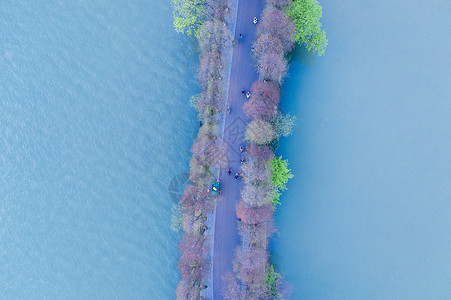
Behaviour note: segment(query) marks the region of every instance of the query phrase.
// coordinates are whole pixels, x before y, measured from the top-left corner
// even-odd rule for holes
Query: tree
[[[245,184],[241,192],[241,199],[247,204],[253,207],[259,207],[271,204],[274,197],[275,190],[272,184],[262,184],[258,185],[249,184]]]
[[[259,160],[269,161],[270,160],[274,157],[274,153],[269,147],[265,145],[261,145],[251,144],[251,145],[248,149],[248,155],[252,158]]]
[[[231,272],[229,272],[222,277],[223,283],[223,289],[221,293],[224,298],[224,299],[231,300],[236,300],[243,299],[239,296],[241,296],[241,290],[236,278]]]
[[[275,229],[273,219],[270,219],[269,221],[257,223],[258,224],[247,224],[242,222],[238,222],[238,232],[242,240],[243,244],[249,244],[264,248],[267,247],[269,240],[270,236],[275,232]]]
[[[279,102],[280,98],[280,91],[278,85],[272,82],[256,81],[252,84],[251,91],[251,96],[249,100],[244,105],[243,109],[247,116],[254,119],[261,118],[268,120],[272,120],[275,116],[277,112],[277,106]]]
[[[253,45],[253,53],[257,61],[258,62],[259,62],[262,56],[267,53],[272,53],[276,54],[280,56],[284,56],[285,51],[281,41],[277,37],[272,35],[268,33],[262,33]]]
[[[205,0],[173,0],[173,9],[174,25],[176,32],[183,33],[190,35],[194,34],[199,28],[205,19],[205,11],[207,4]]]
[[[296,125],[296,117],[289,114],[284,115],[280,114],[278,115],[277,115],[273,122],[273,125],[277,135],[286,137],[292,134],[293,127]]]
[[[322,8],[317,0],[294,0],[292,4],[285,9],[288,15],[292,20],[296,28],[295,41],[300,45],[306,47],[309,52],[316,53],[320,56],[324,55],[328,41],[327,40],[325,31],[321,29],[321,25],[320,20],[322,16]]]
[[[206,0],[208,4],[208,14],[212,17],[210,18],[215,19],[224,20],[224,18],[229,9],[227,0]]]
[[[288,64],[286,59],[281,55],[271,52],[267,52],[262,55],[258,61],[257,69],[260,75],[260,79],[265,80],[270,80],[276,83],[281,84],[287,72]]]
[[[207,136],[199,134],[198,133],[198,137],[194,140],[191,150],[193,154],[193,158],[195,158],[203,165],[213,166],[219,168],[225,166],[225,149],[223,143],[214,136]],[[203,126],[208,126],[208,124],[204,124]],[[201,133],[202,128],[198,131]]]
[[[272,169],[268,162],[264,160],[249,160],[243,164],[241,169],[244,174],[244,182],[248,184],[255,184],[253,185],[265,184],[271,181]]]
[[[267,272],[267,277],[268,293],[272,298],[273,299],[280,299],[282,295],[281,294],[281,284],[282,280],[281,279],[282,277],[280,273],[278,273],[274,270],[274,266],[272,264],[268,267]]]
[[[289,172],[291,171],[288,167],[288,160],[282,160],[282,156],[278,157],[276,157],[270,161],[270,165],[273,171],[272,172],[272,185],[282,191],[287,189],[286,188],[286,183],[289,181],[287,180],[293,178],[293,175]]]
[[[263,12],[263,16],[261,21],[257,27],[257,35],[268,34],[273,37],[279,39],[283,48],[286,53],[292,50],[294,44],[295,34],[295,28],[291,20],[284,11],[282,11],[272,6],[268,6]]]
[[[189,184],[185,189],[181,197],[180,201],[181,211],[185,214],[196,216],[205,215],[213,210],[215,205],[215,199],[209,189],[205,186],[194,186],[193,184]]]
[[[293,0],[267,0],[267,3],[276,7],[280,9],[286,6],[291,5],[292,1]]]
[[[200,297],[201,286],[197,283],[193,283],[182,279],[177,286],[176,293],[176,299],[178,300],[195,299],[199,299]]]
[[[233,269],[236,274],[236,277],[244,284],[245,288],[243,292],[243,299],[261,299],[267,294],[266,273],[266,268],[268,261],[268,251],[264,248],[249,246],[251,247],[238,247],[236,250],[236,255],[233,264]]]
[[[263,120],[255,120],[250,122],[246,129],[245,135],[245,139],[256,144],[261,145],[270,143],[274,138],[276,133],[271,123]]]
[[[216,84],[222,79],[224,70],[222,60],[219,52],[204,52],[202,56],[198,70],[197,75],[201,85],[204,89],[208,87],[212,84]]]
[[[205,275],[208,274],[209,266],[207,257],[208,249],[205,236],[197,234],[192,234],[184,233],[181,238],[179,245],[179,249],[181,252],[181,256],[177,266],[180,272],[182,279],[198,289],[202,286],[202,281]]]
[[[236,212],[237,216],[243,223],[250,224],[256,224],[267,221],[271,219],[273,215],[273,209],[271,205],[266,205],[259,207],[253,207],[246,203],[241,201],[236,204]]]
[[[231,35],[227,28],[226,24],[224,22],[217,20],[209,20],[204,23],[197,33],[197,37],[199,45],[200,52],[204,53],[208,52],[212,52],[221,53],[222,48],[225,44],[227,42],[231,40]]]

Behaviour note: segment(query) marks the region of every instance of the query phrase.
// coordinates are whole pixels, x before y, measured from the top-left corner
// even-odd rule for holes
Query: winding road
[[[238,4],[235,33],[235,40],[238,40],[239,33],[244,36],[243,40],[236,45],[233,49],[228,97],[231,113],[225,116],[223,137],[226,147],[226,152],[232,172],[231,176],[227,174],[227,170],[223,170],[220,175],[222,200],[217,204],[216,209],[213,260],[213,299],[223,299],[221,294],[222,288],[222,277],[232,270],[232,264],[234,252],[240,241],[237,229],[237,220],[235,206],[239,198],[241,189],[243,185],[240,180],[236,181],[234,177],[235,172],[241,173],[240,162],[241,154],[239,148],[244,142],[244,134],[246,126],[249,121],[244,114],[242,107],[246,100],[245,96],[241,93],[242,89],[249,90],[251,85],[258,77],[252,56],[251,48],[255,38],[255,26],[252,21],[255,16],[260,19],[264,4],[264,0],[241,0]]]

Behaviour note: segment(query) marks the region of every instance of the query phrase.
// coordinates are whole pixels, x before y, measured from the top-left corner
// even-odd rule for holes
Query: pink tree
[[[292,0],[267,0],[267,3],[276,7],[280,9],[282,9],[284,7],[288,6],[292,4]]]
[[[201,287],[199,283],[197,282],[192,282],[185,280],[182,279],[177,286],[176,293],[176,299],[178,300],[199,299],[200,299],[200,295]]]
[[[236,256],[234,262],[233,269],[236,274],[238,279],[244,284],[244,299],[261,299],[267,294],[266,273],[266,267],[268,263],[268,254],[266,249],[252,246],[248,247],[238,247],[236,251]]]
[[[279,102],[280,98],[280,91],[278,86],[272,82],[257,81],[252,84],[251,91],[251,96],[250,100],[245,103],[243,109],[247,116],[254,119],[261,118],[269,120],[273,119],[276,115],[278,110],[277,106]]]
[[[242,165],[242,170],[244,174],[244,182],[250,184],[270,183],[272,175],[272,169],[268,162],[263,160],[250,160]]]
[[[268,221],[255,224],[248,224],[241,222],[238,223],[238,232],[244,244],[248,244],[255,245],[262,248],[267,248],[270,236],[275,232],[275,228],[272,219]]]
[[[223,20],[229,9],[227,0],[207,0],[208,8],[208,13],[211,17],[212,19],[216,19]]]
[[[295,27],[293,23],[286,13],[274,7],[270,6],[264,10],[263,14],[262,19],[257,27],[257,35],[269,34],[271,36],[280,40],[285,53],[292,50],[294,44],[295,34]]]
[[[197,35],[199,46],[200,52],[204,53],[212,51],[213,52],[221,52],[222,48],[231,38],[230,32],[227,29],[225,22],[218,20],[207,20],[202,26],[199,31]]]
[[[181,239],[179,244],[179,248],[181,252],[181,256],[177,266],[180,272],[182,279],[200,285],[204,276],[208,273],[209,269],[208,268],[209,266],[207,258],[208,250],[205,236],[197,234],[190,234],[184,233]]]
[[[229,272],[222,278],[223,282],[223,289],[221,293],[224,298],[224,299],[231,300],[237,300],[242,299],[241,296],[241,288],[237,281],[236,277],[230,272]]]
[[[236,213],[239,220],[244,223],[249,224],[255,224],[268,221],[272,218],[274,211],[272,205],[267,205],[259,207],[253,207],[248,204],[243,202],[244,201],[239,201],[236,205]]]
[[[260,74],[261,79],[266,80],[270,80],[279,84],[281,84],[287,72],[287,67],[288,67],[286,59],[281,55],[271,52],[267,52],[262,55],[258,61],[257,69]]]
[[[206,52],[202,54],[197,74],[197,78],[198,78],[201,84],[202,88],[206,89],[217,81],[222,79],[224,70],[222,61],[221,56],[219,52]]]
[[[271,184],[263,184],[259,185],[249,184],[245,184],[241,192],[241,198],[244,202],[253,207],[259,207],[269,205],[271,204],[275,194],[275,190]]]
[[[181,211],[185,214],[196,216],[205,215],[213,210],[215,205],[215,200],[209,189],[204,186],[195,186],[191,184],[185,188],[180,200]]]
[[[258,62],[263,55],[267,53],[273,53],[282,56],[284,56],[285,53],[284,48],[281,41],[276,37],[270,34],[266,33],[262,34],[262,36],[261,34],[253,45],[254,49],[254,54],[257,61]]]
[[[271,160],[274,156],[274,155],[273,151],[269,147],[265,145],[261,145],[251,144],[252,145],[248,148],[248,152],[249,156],[258,160],[263,160],[267,161]]]

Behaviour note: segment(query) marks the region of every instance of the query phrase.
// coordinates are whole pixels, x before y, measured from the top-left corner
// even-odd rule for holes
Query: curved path
[[[232,60],[228,96],[231,113],[225,117],[223,138],[226,146],[226,152],[232,171],[231,175],[227,175],[227,169],[220,174],[222,199],[216,207],[213,261],[213,299],[224,299],[221,295],[222,287],[222,277],[227,273],[232,271],[232,262],[235,249],[239,243],[235,205],[239,198],[242,182],[235,180],[233,175],[240,170],[240,162],[241,154],[238,147],[244,142],[244,133],[246,126],[249,121],[243,113],[242,106],[247,98],[241,94],[242,89],[249,90],[251,85],[258,77],[252,57],[251,47],[255,37],[255,27],[252,21],[255,15],[259,20],[264,4],[264,0],[241,0],[238,5],[235,34],[235,40],[238,40],[239,33],[243,34],[244,39],[233,48]]]

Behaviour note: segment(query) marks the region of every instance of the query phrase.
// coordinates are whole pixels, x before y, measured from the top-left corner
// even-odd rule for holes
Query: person
[[[253,20],[253,24],[256,25],[258,21],[256,17],[254,17]]]
[[[235,175],[235,179],[236,181],[239,177],[239,174],[237,172]]]
[[[246,92],[245,89],[242,89],[242,93],[244,96]]]
[[[241,34],[239,34],[239,40],[240,42],[243,38],[243,35]]]
[[[250,95],[250,94],[249,90],[246,94],[246,98],[249,99]]]
[[[240,152],[243,152],[244,148],[245,149],[244,145],[240,145]]]
[[[232,170],[230,167],[228,170],[228,174],[230,175]]]
[[[244,164],[245,159],[243,155],[240,160],[242,164],[243,162]]]
[[[227,114],[230,114],[230,108],[231,107],[227,106],[227,111],[226,109]]]

